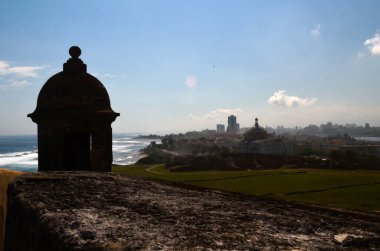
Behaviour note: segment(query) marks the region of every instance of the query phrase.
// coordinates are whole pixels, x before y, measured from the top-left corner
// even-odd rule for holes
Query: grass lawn
[[[165,169],[163,165],[131,165],[129,166],[114,166],[113,171],[117,173],[143,177],[154,178],[206,187],[220,190],[237,192],[247,194],[270,196],[282,199],[320,204],[336,207],[363,210],[380,211],[380,171],[348,170],[299,169],[285,169],[265,170],[243,171],[215,171],[193,172],[170,172]]]

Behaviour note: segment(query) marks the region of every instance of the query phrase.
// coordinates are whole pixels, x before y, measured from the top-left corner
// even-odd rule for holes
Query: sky
[[[82,49],[81,59],[87,64],[87,71],[99,79],[107,89],[110,96],[113,109],[121,114],[112,125],[114,133],[157,133],[184,132],[192,130],[215,129],[217,123],[226,124],[228,115],[236,115],[241,128],[254,125],[254,118],[258,117],[261,126],[302,127],[311,124],[335,123],[380,126],[380,1],[371,0],[267,1],[243,0],[226,1],[222,0],[191,0],[187,1],[167,0],[106,1],[102,0],[30,1],[1,0],[0,8],[0,135],[37,134],[37,126],[26,115],[34,111],[39,91],[49,77],[61,71],[63,63],[69,58],[68,49],[74,44]]]

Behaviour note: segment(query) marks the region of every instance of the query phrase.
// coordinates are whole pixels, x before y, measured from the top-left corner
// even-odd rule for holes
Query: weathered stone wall
[[[260,250],[264,249],[279,250],[301,249],[305,250],[326,249],[332,250],[373,249],[380,249],[380,216],[361,213],[339,211],[254,197],[175,185],[164,182],[121,176],[109,173],[69,172],[47,172],[19,176],[9,187],[8,217],[6,225],[5,250],[133,250],[137,249],[152,250],[203,250],[207,248],[226,250]]]

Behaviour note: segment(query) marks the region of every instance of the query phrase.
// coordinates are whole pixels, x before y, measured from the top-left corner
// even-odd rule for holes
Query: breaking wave
[[[18,152],[10,153],[0,154],[0,166],[2,166],[12,164],[16,164],[16,163],[24,165],[37,165],[38,161],[38,151],[27,151],[25,152]]]
[[[38,167],[38,160],[37,141],[36,136],[18,136],[16,137],[0,137],[0,168],[4,168],[9,169],[23,171],[36,171]],[[140,157],[140,150],[146,147],[153,140],[147,139],[136,139],[134,135],[118,134],[120,135],[113,135],[113,164],[126,165],[134,164]]]

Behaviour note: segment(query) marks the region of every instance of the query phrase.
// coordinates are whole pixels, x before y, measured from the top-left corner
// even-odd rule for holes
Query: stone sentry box
[[[98,79],[87,73],[87,68],[80,58],[81,52],[80,47],[72,46],[69,51],[71,57],[63,66],[63,71],[56,74],[49,79],[42,88],[39,94],[36,108],[34,112],[28,115],[38,126],[38,171],[70,171],[75,170],[98,171],[111,171],[112,165],[112,131],[111,124],[120,114],[113,111],[110,104],[109,96],[106,89]]]

